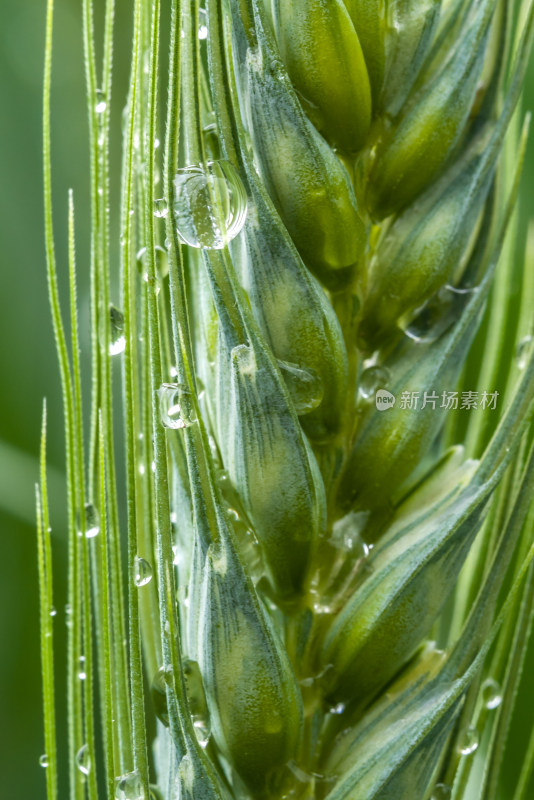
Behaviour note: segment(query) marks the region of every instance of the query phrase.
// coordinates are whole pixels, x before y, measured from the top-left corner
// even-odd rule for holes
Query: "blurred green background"
[[[65,627],[65,497],[62,485],[63,459],[62,409],[58,370],[49,314],[45,269],[42,209],[41,108],[45,0],[0,0],[0,107],[3,113],[0,128],[0,228],[2,284],[0,295],[0,531],[2,546],[0,588],[0,800],[38,800],[45,797],[44,779],[38,760],[43,748],[38,627],[38,608],[34,500],[42,398],[47,397],[49,426],[48,452],[50,468],[55,578],[55,594],[58,655],[63,651]],[[77,214],[77,249],[80,279],[80,300],[83,358],[88,359],[89,310],[88,305],[89,225],[88,158],[81,27],[81,0],[56,0],[55,48],[53,78],[53,162],[55,217],[59,269],[65,273],[67,189],[74,188]],[[123,26],[131,4],[125,0],[117,5],[121,26],[117,29],[115,62],[119,81],[115,92],[115,131],[126,95],[129,31]],[[534,211],[534,135],[531,140],[522,186],[522,228]],[[534,109],[534,66],[532,62],[525,92],[524,109]],[[63,692],[58,693],[59,733],[65,737]],[[523,723],[525,732],[533,722],[526,708]],[[97,19],[103,3],[96,2]],[[65,665],[57,663],[61,675]]]

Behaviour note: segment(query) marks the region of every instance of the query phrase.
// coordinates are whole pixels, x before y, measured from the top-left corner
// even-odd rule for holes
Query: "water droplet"
[[[151,695],[155,713],[159,720],[167,727],[169,727],[169,719],[166,690],[170,676],[172,678],[172,672],[168,671],[165,667],[161,667],[154,677],[151,686]]]
[[[478,287],[457,288],[449,285],[445,285],[419,309],[415,311],[415,316],[405,329],[405,334],[416,342],[432,342],[438,339],[455,321],[472,295],[478,291]]]
[[[79,661],[78,678],[81,680],[85,680],[87,676],[86,669],[86,660],[85,656],[81,655],[79,659]]]
[[[315,596],[319,599],[314,600],[313,605],[313,611],[318,615],[328,615],[334,613],[334,608],[326,602],[325,602],[324,598],[320,598],[316,593],[312,591],[310,595]]]
[[[369,367],[362,372],[359,385],[359,391],[363,398],[368,399],[372,398],[378,389],[386,389],[388,385],[390,378],[388,370],[380,366],[376,365]]]
[[[212,160],[218,160],[220,156],[220,145],[218,131],[215,114],[212,111],[207,117],[205,126],[203,126],[202,133],[204,141],[205,150]]]
[[[110,334],[109,353],[111,356],[120,354],[125,351],[126,341],[124,331],[124,314],[111,304],[109,309],[110,317]]]
[[[50,617],[55,617],[57,614],[57,610],[53,605],[50,609],[49,613]]]
[[[312,785],[324,778],[324,776],[318,773],[304,770],[294,760],[290,760],[286,765],[300,786],[293,792],[288,795],[283,795],[283,797],[301,796],[303,786],[309,786],[312,791],[313,791]],[[306,792],[306,797],[312,796]]]
[[[66,604],[65,607],[65,622],[67,627],[72,627],[72,608],[70,604]]]
[[[324,390],[323,384],[318,374],[312,369],[302,369],[298,365],[288,362],[278,360],[278,364],[290,395],[293,401],[297,415],[303,415],[309,413],[318,407],[322,401]]]
[[[191,425],[197,421],[193,407],[191,394],[187,388],[181,384],[167,383],[163,383],[158,391],[159,399],[160,415],[162,423],[165,427],[173,429],[181,429]]]
[[[340,715],[344,713],[346,709],[346,705],[344,703],[340,702],[334,706],[329,708],[329,713],[332,714],[336,715]]]
[[[245,222],[247,209],[246,192],[240,177],[230,162],[223,160],[207,162],[206,166],[192,165],[178,170],[174,179],[175,192],[174,215],[178,235],[184,243],[196,248],[211,249],[223,249],[241,230]]]
[[[79,770],[83,775],[88,775],[91,769],[91,762],[88,745],[84,744],[78,751],[76,755],[76,763]]]
[[[39,765],[44,768],[47,768],[49,765],[48,755],[45,753],[40,756],[39,761]]]
[[[479,743],[479,738],[478,731],[473,727],[469,727],[460,734],[458,742],[458,750],[461,755],[469,755],[473,753],[477,750]]]
[[[447,800],[451,797],[452,793],[451,787],[444,783],[436,783],[433,790],[431,800]]]
[[[121,776],[116,779],[115,790],[115,800],[146,800],[146,796],[143,785],[140,773],[137,769]]]
[[[134,562],[134,582],[137,587],[143,587],[151,581],[153,574],[152,568],[148,561],[139,556],[136,556]]]
[[[98,114],[102,114],[106,111],[107,105],[106,97],[105,92],[101,89],[96,89],[96,97],[95,112]]]
[[[485,707],[489,710],[493,710],[499,707],[502,701],[502,693],[500,685],[494,680],[490,678],[484,681],[482,685],[482,697]]]
[[[367,558],[371,549],[369,545],[363,540],[362,535],[370,515],[368,511],[351,512],[339,520],[334,524],[330,541],[336,547],[354,555],[358,558]]]
[[[451,788],[447,784],[441,783],[437,783],[434,787],[432,795],[430,800],[450,800],[452,793]]]
[[[193,723],[203,721],[209,730],[209,715],[202,677],[198,663],[190,659],[184,660],[184,673],[186,689],[189,707]]]
[[[172,546],[173,558],[173,565],[175,566],[179,566],[180,562],[180,557],[179,548],[176,544]]]
[[[164,279],[168,274],[168,252],[162,247],[157,244],[154,248],[155,262],[155,267],[157,275],[160,279]],[[144,281],[148,282],[148,275],[146,265],[146,247],[142,247],[138,252],[136,257],[138,270]]]
[[[165,198],[159,198],[154,200],[154,216],[158,218],[166,218],[168,214],[168,208]]]
[[[93,538],[98,535],[100,528],[100,520],[98,511],[94,505],[90,503],[86,503],[84,507],[85,513],[85,534],[86,538]],[[77,520],[78,533],[81,537],[83,534],[83,527],[81,519],[81,514],[78,513]]]
[[[198,716],[193,718],[193,725],[196,737],[201,747],[206,748],[209,742],[210,737],[211,733],[208,721],[202,717]]]
[[[518,369],[524,369],[527,365],[532,351],[534,340],[534,336],[527,336],[522,338],[518,344],[516,350],[516,358]]]
[[[199,40],[205,40],[208,38],[207,15],[206,10],[202,8],[199,8],[199,19],[198,36]]]

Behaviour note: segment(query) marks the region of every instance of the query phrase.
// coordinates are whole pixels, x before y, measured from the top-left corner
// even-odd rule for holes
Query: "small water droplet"
[[[167,727],[169,727],[169,717],[168,710],[166,689],[170,678],[172,678],[172,673],[162,666],[158,671],[154,677],[151,684],[151,695],[155,713],[159,720]]]
[[[178,590],[177,595],[177,600],[179,605],[183,605],[188,609],[190,604],[189,597],[189,589],[187,585],[181,585]]]
[[[208,116],[206,123],[203,127],[202,132],[204,142],[205,150],[212,160],[218,160],[220,156],[220,146],[218,130],[215,115],[212,111]]]
[[[321,403],[323,398],[324,390],[323,384],[318,374],[312,369],[304,369],[293,363],[278,360],[278,364],[290,395],[293,401],[297,415],[304,415],[309,413],[318,407]]]
[[[336,715],[340,715],[344,713],[346,709],[346,705],[344,703],[340,702],[334,706],[329,708],[329,713],[332,714]]]
[[[137,769],[133,771],[126,773],[116,779],[115,790],[115,800],[145,800],[146,796],[143,785],[140,773]]]
[[[419,309],[415,311],[415,316],[405,329],[405,334],[414,341],[419,343],[432,342],[438,339],[456,320],[470,298],[478,291],[478,287],[456,287],[449,285],[445,285]]]
[[[65,607],[65,622],[67,627],[72,627],[72,608],[70,604],[66,604]]]
[[[318,615],[328,615],[334,613],[334,608],[326,602],[325,602],[324,598],[319,598],[313,602],[313,611]],[[311,592],[312,595],[316,593]]]
[[[209,742],[210,737],[211,733],[208,721],[202,717],[198,716],[193,718],[193,725],[196,737],[201,747],[206,748]]]
[[[57,614],[57,609],[53,606],[52,606],[49,611],[50,618],[51,617],[55,617]]]
[[[152,568],[148,561],[139,556],[136,556],[134,562],[134,582],[137,587],[141,587],[146,585],[151,581],[153,574]]]
[[[160,279],[164,279],[168,274],[168,252],[162,247],[157,244],[154,248],[155,262],[155,267],[157,275]],[[148,275],[146,265],[146,247],[142,247],[138,252],[136,257],[138,270],[143,280],[146,282],[148,281]]]
[[[124,314],[111,304],[109,309],[110,317],[110,333],[109,354],[112,356],[119,354],[125,351],[126,341],[124,331]]]
[[[378,389],[386,389],[388,385],[390,378],[388,370],[378,365],[374,365],[369,367],[362,372],[359,385],[359,391],[362,397],[366,399],[372,398]]]
[[[367,558],[370,552],[370,546],[363,540],[362,535],[370,515],[369,511],[363,511],[359,512],[350,512],[344,517],[334,523],[332,534],[330,541],[334,546],[354,555],[358,558]]]
[[[85,515],[85,534],[86,538],[93,538],[98,535],[100,528],[100,520],[98,511],[94,505],[90,503],[86,503],[84,507]],[[78,514],[77,519],[78,532],[81,537],[83,534],[81,518],[81,514]]]
[[[168,428],[175,429],[181,429],[189,426],[197,421],[193,407],[191,394],[187,388],[180,384],[169,383],[165,383],[158,389],[160,413],[160,417],[163,425]]]
[[[532,350],[534,342],[534,336],[526,336],[521,339],[516,348],[516,359],[518,368],[523,369],[527,366]]]
[[[85,680],[87,676],[86,669],[86,659],[84,655],[80,655],[79,661],[78,678],[81,680]]]
[[[40,756],[39,761],[39,765],[43,768],[47,768],[49,765],[49,761],[48,757],[46,753],[45,753]]]
[[[199,19],[198,36],[199,40],[205,40],[208,38],[207,15],[206,10],[202,8],[199,8]]]
[[[239,522],[240,518],[238,513],[236,510],[232,508],[228,508],[227,511],[228,515],[233,522]]]
[[[84,744],[78,751],[76,755],[76,763],[79,770],[83,775],[88,775],[91,769],[91,762],[88,745]]]
[[[202,677],[198,663],[190,659],[186,659],[183,668],[187,695],[190,712],[193,722],[202,720],[209,730],[209,715]]]
[[[499,707],[502,701],[502,691],[500,685],[494,680],[490,678],[484,681],[482,685],[482,697],[485,707],[489,710],[493,710]]]
[[[180,557],[179,548],[176,544],[172,546],[173,558],[173,565],[175,566],[179,566],[180,562]]]
[[[208,161],[205,166],[193,165],[177,170],[174,180],[175,191],[174,214],[177,232],[182,242],[196,248],[211,249],[222,249],[239,234],[245,222],[247,209],[246,193],[240,177],[230,162],[224,160]]]
[[[461,733],[458,742],[458,750],[461,755],[469,755],[473,753],[477,750],[479,743],[479,735],[477,730],[473,727],[469,727]]]
[[[447,784],[441,783],[437,783],[434,787],[432,795],[430,800],[450,800],[452,792],[451,788]]]
[[[107,105],[106,97],[105,92],[101,89],[96,89],[96,95],[95,112],[100,115],[106,111]]]
[[[168,208],[165,198],[159,198],[154,200],[154,216],[158,218],[166,218],[168,214]]]

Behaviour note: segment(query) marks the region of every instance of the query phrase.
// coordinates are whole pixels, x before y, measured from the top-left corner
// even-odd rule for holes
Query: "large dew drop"
[[[246,192],[240,177],[231,163],[225,160],[210,161],[205,165],[192,165],[178,170],[174,178],[175,198],[173,210],[177,233],[184,243],[196,248],[209,249],[222,249],[239,234],[245,222],[247,210]]]

